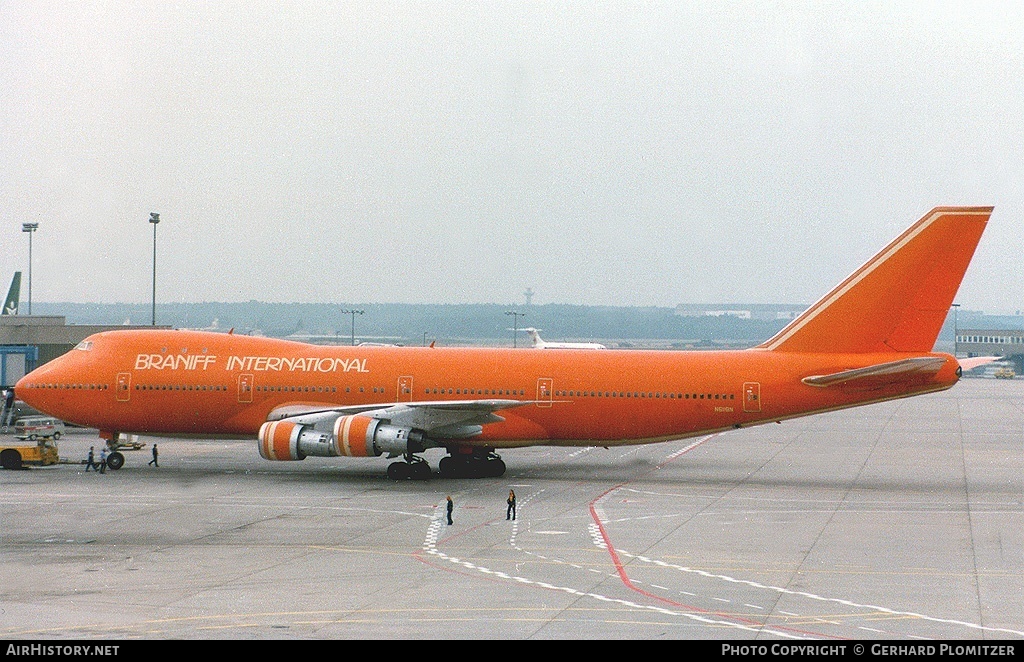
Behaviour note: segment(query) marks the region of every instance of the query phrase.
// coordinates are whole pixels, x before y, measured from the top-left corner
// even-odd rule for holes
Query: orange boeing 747
[[[278,339],[188,330],[117,330],[94,334],[65,355],[34,370],[15,385],[17,395],[34,408],[70,422],[97,429],[115,448],[120,434],[205,438],[252,438],[266,460],[291,461],[311,456],[401,457],[387,468],[390,477],[424,479],[433,473],[420,454],[433,447],[448,451],[438,464],[440,476],[501,476],[506,466],[495,450],[538,445],[610,447],[672,440],[947,389],[958,381],[962,369],[953,355],[931,351],[993,208],[989,207],[940,207],[931,211],[771,339],[752,349],[728,351],[667,351],[405,347],[325,347]],[[124,457],[114,451],[108,460],[111,468],[120,468]]]

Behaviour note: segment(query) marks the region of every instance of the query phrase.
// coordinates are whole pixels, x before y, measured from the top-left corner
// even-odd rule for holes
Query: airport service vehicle
[[[44,416],[32,416],[30,417],[23,417],[15,421],[15,439],[24,440],[31,440],[51,438],[58,441],[64,433],[65,429],[64,422],[56,418]]]
[[[772,422],[952,388],[965,369],[994,359],[958,359],[932,349],[992,211],[992,207],[940,207],[933,209],[768,341],[745,350],[701,351],[466,348],[378,346],[321,346],[280,339],[188,330],[115,330],[92,335],[71,351],[26,375],[14,386],[19,397],[37,409],[75,424],[95,428],[114,445],[122,434],[251,439],[263,458],[272,461],[297,461],[309,457],[401,457],[387,467],[393,479],[426,479],[433,471],[420,454],[431,448],[445,451],[437,470],[442,477],[497,477],[507,469],[497,450],[539,445],[601,447],[656,443]]]
[[[44,466],[58,463],[59,459],[57,446],[53,438],[40,438],[34,443],[16,443],[0,444],[0,464],[3,468],[12,470],[21,469],[23,465]]]
[[[1015,379],[1015,373],[1013,369],[1006,367],[1001,367],[996,369],[993,374],[995,378],[1004,379]]]

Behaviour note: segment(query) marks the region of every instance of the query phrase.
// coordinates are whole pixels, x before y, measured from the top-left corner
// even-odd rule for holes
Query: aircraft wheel
[[[58,441],[61,437],[61,433],[59,432],[55,432],[53,436],[54,441]]]
[[[454,466],[454,478],[469,478],[473,477],[473,465],[469,461],[462,459],[454,461],[453,468]]]
[[[506,470],[506,464],[499,458],[490,460],[488,463],[490,471],[487,473],[491,477],[499,477],[503,476]]]
[[[125,461],[124,457],[121,453],[117,452],[112,452],[107,459],[107,467],[112,470],[117,470],[123,467]]]
[[[388,473],[388,477],[394,480],[399,480],[408,479],[411,475],[411,468],[406,462],[394,462],[388,466],[387,473]]]
[[[428,463],[424,461],[411,465],[412,473],[412,477],[417,480],[426,480],[430,478],[432,472]]]
[[[13,470],[22,469],[22,458],[19,452],[13,449],[6,449],[0,453],[0,464],[4,469]]]
[[[443,478],[451,478],[455,477],[455,460],[451,457],[444,457],[439,461],[438,468],[439,476]]]

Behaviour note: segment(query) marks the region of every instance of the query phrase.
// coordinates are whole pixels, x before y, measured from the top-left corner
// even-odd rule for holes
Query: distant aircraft
[[[262,336],[263,334],[260,329],[250,328],[239,328],[237,327],[223,328],[219,326],[219,318],[214,318],[209,326],[203,327],[182,327],[182,330],[197,331],[206,331],[220,333]]]
[[[185,330],[200,331],[206,331],[221,332],[226,330],[219,328],[219,318],[214,318],[209,326],[203,327],[180,327]]]
[[[608,349],[605,345],[597,343],[551,342],[542,340],[539,334],[539,330],[531,327],[526,327],[520,330],[526,332],[530,336],[533,348],[542,349]]]
[[[992,207],[940,207],[932,210],[769,340],[751,349],[706,351],[630,350],[584,351],[533,351],[509,348],[328,346],[244,335],[182,330],[111,330],[92,335],[73,350],[26,375],[15,386],[18,396],[35,408],[66,421],[96,429],[115,446],[123,434],[251,439],[266,460],[299,461],[309,456],[403,458],[387,466],[389,477],[423,479],[433,473],[419,453],[436,448],[446,452],[437,465],[441,477],[502,476],[506,466],[495,450],[539,445],[611,447],[669,441],[947,389],[956,384],[963,370],[955,357],[932,349],[992,211]],[[111,469],[120,467],[124,456],[114,451],[107,459]]]
[[[19,271],[14,273],[8,293],[3,306],[2,315],[17,315],[19,306],[20,296],[20,292],[21,272]]]

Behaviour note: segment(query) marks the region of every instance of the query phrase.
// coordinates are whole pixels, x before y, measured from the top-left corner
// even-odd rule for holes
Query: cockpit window
[[[93,343],[92,341],[82,341],[74,348],[77,350],[86,351],[90,351],[92,347]]]

